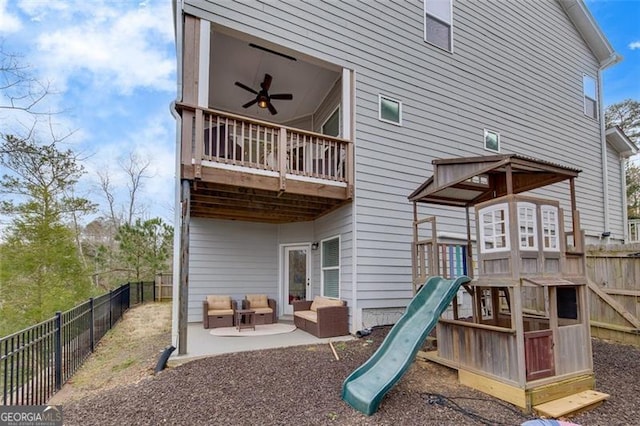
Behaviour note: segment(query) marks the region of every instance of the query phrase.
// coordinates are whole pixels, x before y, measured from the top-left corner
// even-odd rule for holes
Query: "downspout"
[[[603,67],[601,66],[598,70],[598,97],[600,125],[601,151],[603,190],[604,225],[604,228],[601,235],[604,235],[609,232],[609,224],[610,226],[608,199],[609,199],[608,182],[607,152],[605,131],[604,104],[602,96],[602,73]],[[605,237],[607,242],[610,237]]]
[[[622,57],[613,52],[607,59],[600,63],[597,74],[598,108],[600,127],[601,151],[601,156],[603,176],[603,197],[604,219],[604,224],[603,235],[609,232],[610,222],[608,201],[609,197],[608,182],[607,150],[605,128],[605,120],[603,96],[602,71],[607,68],[621,61]],[[606,238],[608,243],[609,237],[608,235]]]
[[[626,189],[627,185],[626,178],[626,165],[627,159],[624,155],[620,155],[620,168],[622,187],[622,206],[623,228],[623,243],[627,243],[629,240],[628,210]]]
[[[363,315],[359,306],[358,297],[358,223],[356,193],[356,157],[355,153],[356,133],[355,129],[356,121],[356,111],[355,98],[356,84],[355,69],[343,69],[342,75],[343,83],[342,99],[345,101],[342,110],[345,125],[348,119],[348,137],[350,138],[354,151],[352,169],[353,167],[353,181],[348,183],[354,187],[351,204],[352,246],[352,268],[351,285],[352,315],[351,332],[354,333],[364,327],[362,319]],[[349,84],[344,84],[346,80]]]
[[[173,269],[173,282],[172,291],[174,296],[174,300],[172,304],[172,327],[171,340],[174,347],[178,348],[179,334],[179,302],[180,288],[180,255],[181,249],[180,244],[181,238],[181,232],[175,232],[176,229],[181,229],[182,221],[180,204],[181,196],[180,172],[181,162],[181,146],[182,120],[176,109],[176,102],[182,101],[182,71],[183,31],[182,18],[183,4],[182,0],[172,0],[174,13],[177,66],[176,74],[177,84],[176,101],[171,102],[170,111],[176,122],[175,167],[174,206],[176,207],[174,213]],[[179,348],[184,351],[187,348]]]

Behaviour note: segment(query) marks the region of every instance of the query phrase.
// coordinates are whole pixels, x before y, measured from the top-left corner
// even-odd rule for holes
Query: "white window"
[[[321,242],[322,249],[321,253],[322,283],[322,296],[339,298],[340,292],[339,286],[340,278],[340,237],[335,237]]]
[[[379,120],[390,123],[398,125],[402,125],[402,104],[400,101],[387,97],[388,96],[379,95]]]
[[[584,106],[584,114],[591,118],[598,119],[598,97],[596,81],[593,77],[587,75],[583,75],[583,84]]]
[[[559,251],[560,249],[559,245],[558,224],[558,211],[556,207],[552,206],[542,206],[541,209],[543,249],[549,251]]]
[[[424,40],[445,50],[452,52],[453,48],[452,43],[452,0],[424,0],[424,13],[425,17],[424,26]]]
[[[338,106],[331,115],[327,119],[323,124],[321,128],[321,133],[325,135],[337,137],[340,135],[340,109]]]
[[[480,236],[482,244],[481,247],[482,252],[497,252],[510,250],[509,238],[508,205],[505,203],[487,207],[479,211],[480,221]]]
[[[518,202],[518,215],[519,237],[519,248],[525,250],[529,249],[532,250],[537,250],[537,231],[536,208],[535,204],[523,202]]]
[[[484,129],[484,149],[495,152],[500,152],[500,133],[496,132],[486,129]]]

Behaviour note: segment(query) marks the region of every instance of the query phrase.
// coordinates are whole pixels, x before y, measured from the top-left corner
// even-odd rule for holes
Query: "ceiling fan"
[[[247,108],[257,103],[260,108],[268,108],[272,115],[277,114],[277,111],[270,101],[273,100],[293,100],[293,94],[274,94],[270,95],[268,91],[271,85],[272,80],[272,76],[266,73],[263,81],[260,85],[261,89],[259,92],[239,82],[235,82],[235,85],[244,89],[256,95],[255,99],[254,99],[241,106]]]

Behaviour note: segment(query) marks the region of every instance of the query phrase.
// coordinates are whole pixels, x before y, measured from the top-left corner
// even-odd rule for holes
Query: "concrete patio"
[[[329,342],[346,341],[356,339],[351,335],[319,339],[311,334],[299,329],[286,333],[262,336],[230,337],[222,337],[210,335],[210,330],[204,329],[201,322],[188,323],[187,340],[187,347],[192,349],[186,355],[179,355],[175,351],[169,360],[168,365],[173,366],[196,359],[223,354],[257,350],[305,345],[325,344]],[[283,317],[278,319],[279,323],[293,324],[292,317]]]

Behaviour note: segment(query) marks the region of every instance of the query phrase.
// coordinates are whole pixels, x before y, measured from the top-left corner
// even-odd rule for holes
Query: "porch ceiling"
[[[329,212],[346,202],[343,200],[318,197],[307,195],[250,188],[228,185],[215,184],[202,181],[191,181],[191,198],[190,209],[192,217],[196,217],[271,223],[283,223],[311,221]]]
[[[292,50],[257,39],[252,39],[244,34],[231,35],[215,30],[211,36],[209,107],[281,124],[313,114],[341,76],[340,68],[303,55]],[[273,78],[269,94],[289,93],[293,94],[293,100],[273,100],[273,104],[279,113],[273,115],[266,109],[259,108],[256,104],[246,109],[241,107],[256,96],[235,85],[236,80],[258,91],[266,73],[270,74]],[[254,47],[252,45],[269,49],[269,51]],[[286,54],[289,58],[279,55]]]

